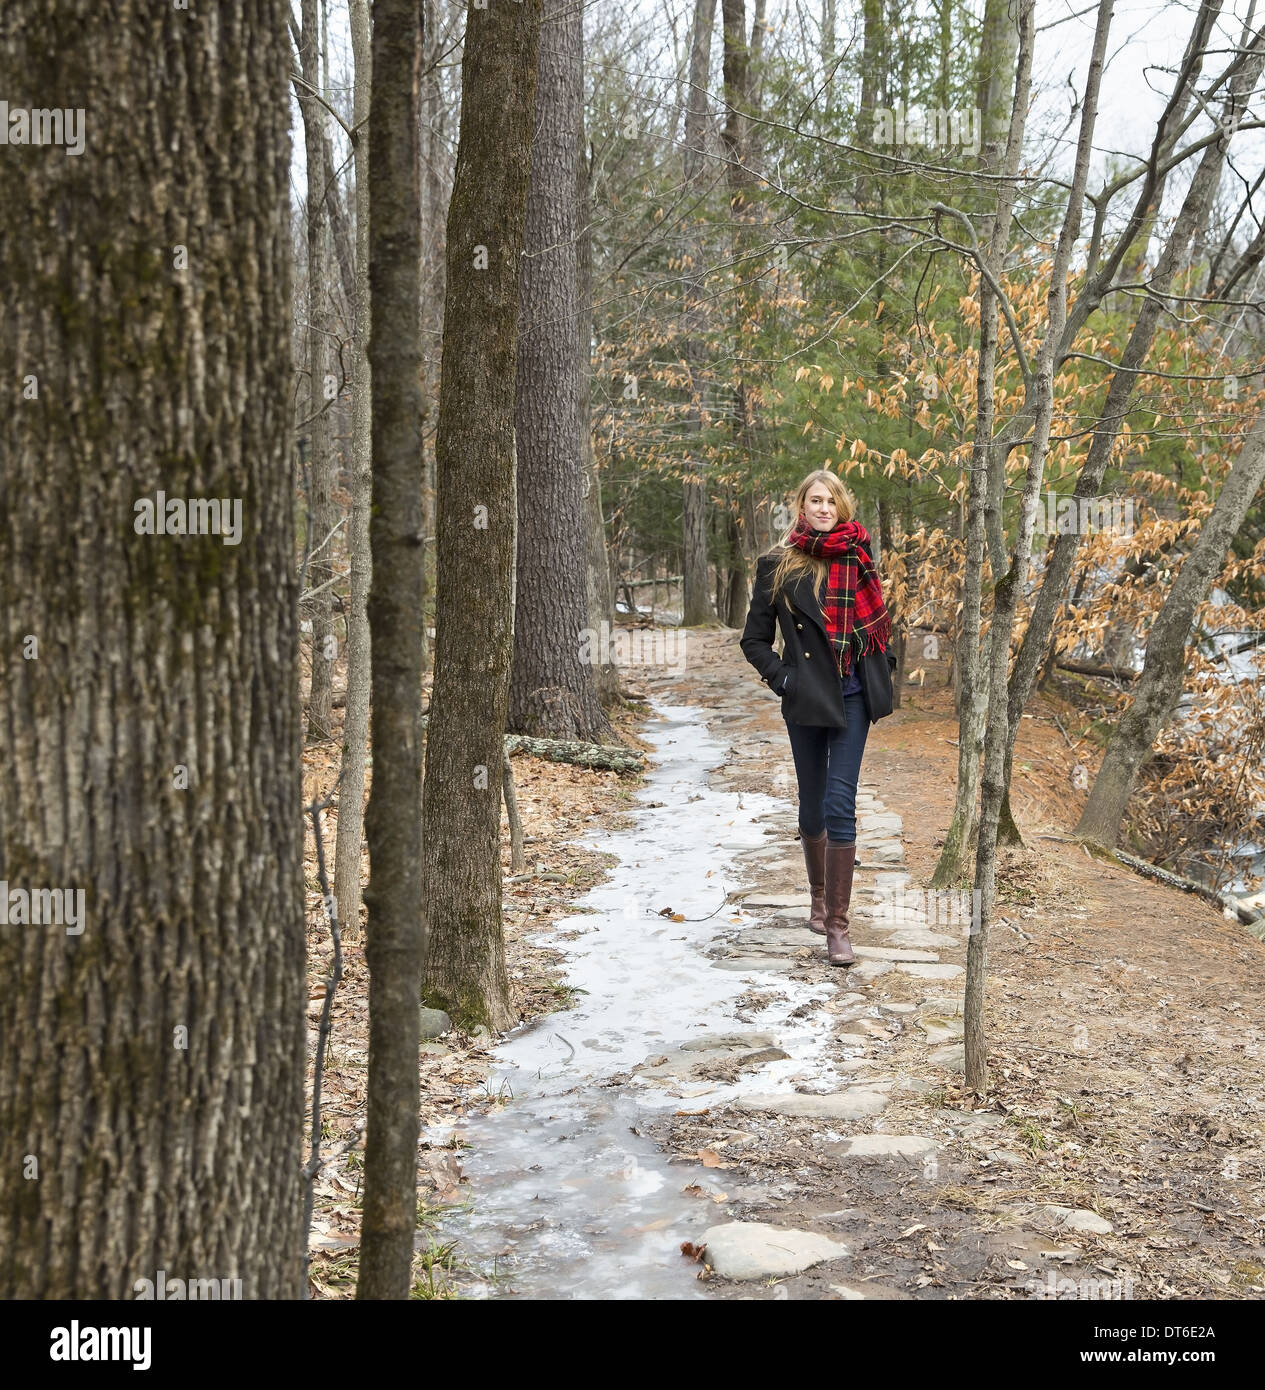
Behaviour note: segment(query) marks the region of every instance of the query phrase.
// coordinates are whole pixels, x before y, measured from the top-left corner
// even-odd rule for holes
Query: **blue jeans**
[[[863,693],[845,696],[846,728],[805,725],[787,723],[797,777],[799,802],[799,826],[802,836],[817,837],[825,827],[830,843],[854,844],[856,837],[855,805],[861,764],[869,727],[868,713]]]

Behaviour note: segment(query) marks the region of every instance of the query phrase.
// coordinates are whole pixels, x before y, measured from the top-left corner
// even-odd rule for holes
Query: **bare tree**
[[[963,870],[976,824],[978,790],[988,705],[987,677],[981,659],[982,604],[986,557],[986,503],[988,479],[994,455],[1005,446],[994,440],[998,333],[998,285],[1011,229],[1029,92],[1012,73],[1030,73],[1031,52],[1016,58],[1019,41],[1018,14],[1012,15],[1003,0],[991,0],[986,11],[979,66],[984,130],[979,162],[982,173],[1003,172],[996,182],[995,207],[980,229],[984,245],[980,277],[980,339],[976,385],[976,418],[967,488],[966,555],[955,665],[959,696],[959,754],[954,810],[932,883],[939,888],[955,882]]]
[[[986,1045],[983,1016],[988,936],[996,889],[996,847],[1004,785],[1005,748],[1009,732],[1007,689],[1010,647],[1021,593],[1029,570],[1037,500],[1045,464],[1054,409],[1054,377],[1062,334],[1067,320],[1067,282],[1072,253],[1080,229],[1106,48],[1113,12],[1113,0],[1100,0],[1094,40],[1082,103],[1079,136],[1067,206],[1051,266],[1045,337],[1031,370],[1024,364],[1025,385],[1033,418],[1017,535],[1004,574],[994,569],[993,608],[987,647],[988,711],[975,880],[981,899],[980,923],[969,939],[964,1010],[966,1084],[981,1093],[987,1089]],[[1020,16],[1020,85],[1027,84],[1034,23],[1034,0],[1026,0]],[[1006,450],[993,449],[989,468],[1005,476]]]

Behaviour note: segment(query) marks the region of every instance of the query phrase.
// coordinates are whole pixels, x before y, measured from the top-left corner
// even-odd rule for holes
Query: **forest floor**
[[[863,770],[852,938],[862,959],[848,972],[826,964],[823,939],[807,932],[801,848],[794,837],[794,777],[779,706],[744,661],[732,630],[691,630],[684,669],[638,667],[628,675],[655,700],[697,707],[727,755],[708,775],[713,789],[778,795],[787,805],[764,819],[767,846],[733,853],[743,928],[715,921],[716,963],[753,975],[733,1014],[742,1031],[712,1038],[712,1051],[667,1052],[601,1084],[660,1087],[682,1101],[647,1110],[641,1128],[668,1156],[701,1209],[690,1257],[709,1296],[749,1298],[1021,1298],[1086,1295],[1166,1298],[1256,1298],[1265,1292],[1265,1155],[1262,1151],[1265,946],[1202,900],[1094,859],[1066,839],[1084,801],[1073,769],[1097,764],[1084,715],[1055,696],[1039,698],[1023,724],[1015,756],[1014,810],[1027,844],[999,861],[999,902],[989,941],[989,1093],[977,1097],[963,1088],[960,1038],[966,930],[943,922],[940,902],[923,899],[952,810],[957,727],[941,664],[926,662],[927,685],[906,687],[901,710],[871,728]],[[568,842],[591,827],[629,824],[638,780],[517,757],[513,761],[533,880],[506,886],[506,956],[523,1022],[569,1005],[565,958],[539,941],[604,874],[607,857]],[[325,1166],[318,1179],[311,1277],[315,1297],[347,1297],[353,1291],[363,1143],[335,1152],[363,1128],[368,982],[361,946],[350,944],[336,1004],[325,1091]],[[448,1035],[423,1046],[422,1124],[493,1112],[504,1102],[489,1084],[495,1040]],[[803,983],[824,999],[812,1015],[842,1089],[775,1090],[760,1074],[781,1051],[760,1015]],[[420,1219],[424,1228],[453,1206],[479,1198],[463,1175],[461,1145],[422,1149]],[[421,1241],[418,1296],[445,1296],[461,1289],[461,1251],[446,1240]],[[330,954],[312,863],[308,882],[312,1044]],[[332,782],[332,752],[308,754],[307,795]],[[620,736],[632,744],[655,715],[639,706],[620,716]],[[797,1272],[777,1273],[788,1246],[799,1251]]]

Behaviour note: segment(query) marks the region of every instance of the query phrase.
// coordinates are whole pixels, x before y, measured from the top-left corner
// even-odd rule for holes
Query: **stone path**
[[[753,847],[741,841],[726,846],[725,873],[742,884],[728,895],[736,920],[717,919],[714,967],[749,975],[755,1004],[776,997],[781,981],[813,985],[823,1042],[816,1072],[794,1069],[788,1040],[769,1027],[693,1038],[647,1059],[634,1073],[634,1084],[659,1086],[689,1102],[731,1107],[736,1117],[795,1116],[847,1131],[831,1151],[840,1166],[863,1161],[918,1165],[931,1174],[948,1143],[995,1144],[1002,1115],[939,1108],[925,1100],[959,1078],[963,1067],[962,1004],[971,896],[926,894],[907,871],[900,813],[885,803],[877,783],[863,779],[858,796],[858,849],[851,913],[857,964],[848,970],[828,966],[824,939],[808,930],[809,899],[797,829],[795,780],[790,750],[777,708],[757,682],[743,682],[736,674],[694,669],[685,681],[667,674],[640,682],[668,701],[701,705],[712,736],[730,744],[726,761],[710,771],[712,785],[773,795],[788,803],[761,818],[769,844]],[[714,1274],[737,1281],[782,1276],[848,1257],[847,1244],[814,1232],[750,1221],[729,1221],[709,1227],[700,1237]],[[1017,1215],[1037,1229],[1095,1231],[1108,1224],[1091,1212],[1034,1207]],[[905,1297],[900,1291],[868,1282],[829,1286],[842,1298]],[[714,1143],[720,1152],[738,1154],[759,1139],[742,1128],[720,1129]],[[920,1100],[894,1128],[885,1115],[901,1097]],[[1002,1164],[1014,1157],[1003,1148],[991,1151]]]

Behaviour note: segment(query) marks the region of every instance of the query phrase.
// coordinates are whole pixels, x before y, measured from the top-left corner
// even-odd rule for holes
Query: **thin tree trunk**
[[[1018,606],[1028,572],[1037,500],[1045,462],[1054,407],[1054,372],[1067,313],[1067,280],[1072,252],[1080,229],[1105,53],[1113,11],[1113,0],[1100,0],[1095,36],[1082,104],[1078,146],[1066,211],[1051,268],[1046,331],[1027,391],[1034,398],[1033,423],[1016,540],[1007,570],[994,582],[992,615],[988,637],[988,711],[974,888],[980,893],[979,924],[968,940],[964,1014],[965,1074],[967,1086],[981,1094],[987,1090],[988,1080],[984,1009],[988,938],[996,891],[996,848],[1002,798],[1006,743],[1009,734],[1007,680],[1011,640]],[[1025,100],[1030,79],[1035,0],[1025,0],[1021,15],[1020,60],[1017,90],[1023,89]],[[993,466],[1004,475],[1005,451],[994,452]]]
[[[523,253],[541,22],[541,0],[468,10],[462,70],[462,108],[456,174],[448,211],[445,322],[437,445],[437,609],[434,678],[426,752],[424,880],[431,918],[424,998],[447,1010],[459,1027],[503,1029],[516,1022],[505,968],[501,913],[500,827],[502,766],[513,642],[516,535],[514,416],[518,347],[520,265]],[[574,316],[567,337],[574,361]]]
[[[1075,832],[1080,837],[1110,848],[1114,846],[1137,772],[1150,753],[1156,737],[1171,717],[1181,695],[1186,667],[1185,650],[1197,608],[1205,601],[1234,538],[1265,479],[1265,416],[1260,416],[1252,428],[1190,553],[1172,584],[1164,604],[1149,630],[1145,664],[1135,687],[1134,698],[1115,731]]]
[[[593,668],[598,694],[604,703],[619,699],[619,670],[615,663],[600,658],[603,647],[599,637],[604,623],[608,629],[614,624],[614,597],[602,504],[601,483],[593,442],[591,406],[593,318],[593,273],[591,168],[585,144],[582,116],[577,157],[577,348],[580,372],[578,426],[581,463],[581,492],[585,510],[586,552],[586,590],[589,628],[599,636],[597,646],[599,657]]]
[[[354,63],[354,124],[359,132],[355,148],[356,234],[353,358],[352,465],[352,504],[349,525],[350,593],[347,620],[347,681],[335,856],[335,898],[345,941],[356,942],[360,936],[361,858],[363,834],[366,738],[368,734],[371,646],[367,607],[372,569],[368,522],[372,495],[372,437],[371,382],[367,352],[370,329],[368,119],[370,102],[371,62],[369,0],[350,0],[350,21]]]
[[[376,756],[366,822],[370,864],[366,958],[369,969],[369,1051],[365,1183],[357,1299],[404,1299],[410,1293],[416,1208],[421,970],[426,938],[421,879],[421,684],[423,668],[421,465],[422,394],[419,304],[420,218],[418,74],[423,36],[420,9],[414,0],[376,0],[373,8],[369,151],[370,368],[372,384],[372,503],[370,523],[372,582],[368,606],[372,651],[372,741]]]
[[[9,151],[0,164],[0,256],[7,276],[0,350],[0,871],[8,917],[0,944],[0,1299],[134,1299],[157,1274],[240,1279],[247,1299],[294,1299],[303,1296],[304,926],[295,534],[290,447],[290,162],[287,13],[280,0],[222,8],[212,25],[166,6],[120,8],[58,0],[11,0],[0,26],[4,94],[41,93],[86,112],[87,158],[56,149]],[[221,507],[178,535],[152,525],[176,499]],[[44,924],[20,924],[15,896],[28,893]]]
[[[309,390],[306,410],[307,460],[309,484],[306,586],[319,591],[307,602],[312,624],[311,676],[306,737],[309,743],[327,740],[332,734],[333,671],[338,653],[333,618],[333,593],[327,582],[334,576],[335,538],[330,535],[338,519],[332,498],[334,464],[330,442],[331,384],[328,350],[330,322],[325,245],[325,155],[324,106],[306,87],[320,91],[320,56],[317,0],[302,0],[299,60],[306,88],[300,88],[306,159],[307,309],[307,361]]]
[[[425,416],[423,442],[423,531],[430,546],[435,533],[436,475],[433,402],[438,399],[445,288],[445,231],[446,213],[444,168],[448,157],[443,135],[444,107],[441,80],[446,35],[441,31],[438,0],[424,0],[425,47],[421,91],[422,126],[421,139],[423,218],[422,302]],[[424,572],[423,607],[430,608],[433,550]],[[424,666],[429,667],[432,659],[428,626],[423,628]]]
[[[509,710],[510,729],[530,735],[595,742],[616,741],[599,699],[593,670],[580,639],[589,619],[586,582],[589,537],[581,481],[581,369],[577,341],[577,176],[582,98],[581,8],[566,0],[544,0],[545,41],[541,48],[522,279],[515,421],[518,467],[517,594]]]
[[[992,104],[983,113],[985,139],[980,154],[980,168],[987,173],[1002,167],[1006,177],[998,182],[996,210],[987,229],[986,273],[980,276],[980,344],[978,357],[975,430],[967,492],[965,571],[953,669],[955,709],[959,721],[958,764],[954,811],[932,882],[937,889],[956,883],[965,871],[974,830],[987,716],[988,691],[980,647],[984,569],[987,556],[986,517],[988,478],[998,451],[1004,473],[1005,445],[994,437],[999,302],[993,289],[1005,257],[1014,205],[1015,188],[1026,118],[1026,95],[1017,87],[997,87],[990,78],[980,86]],[[1018,31],[1017,18],[999,27],[986,21],[979,65],[985,74],[1014,69]],[[1003,137],[998,105],[1013,91],[1009,125]],[[998,141],[1006,139],[1004,154]]]
[[[701,445],[704,346],[701,339],[704,330],[702,248],[701,239],[696,236],[691,254],[692,264],[683,289],[684,354],[690,369],[691,399],[686,420],[687,454],[682,492],[682,627],[710,623],[714,618],[708,583],[707,495]],[[702,197],[701,185],[709,111],[707,90],[716,0],[695,0],[689,64],[689,86],[684,125],[684,180],[687,191],[696,200]]]

